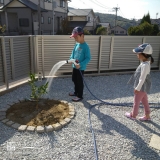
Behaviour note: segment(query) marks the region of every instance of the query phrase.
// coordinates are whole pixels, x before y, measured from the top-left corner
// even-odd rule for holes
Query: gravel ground
[[[94,104],[99,103],[90,95],[85,86],[84,93],[84,100],[77,103],[71,101],[71,97],[68,96],[68,92],[73,90],[73,83],[71,82],[71,78],[54,78],[50,92],[47,97],[55,99],[64,100],[70,102],[75,106],[76,114],[75,118],[66,126],[60,130],[55,132],[38,134],[39,133],[20,132],[7,126],[0,122],[0,160],[11,160],[9,159],[18,160],[94,160],[95,158],[93,141],[88,120],[88,112],[89,104]],[[137,120],[133,121],[125,117],[124,114],[127,111],[131,111],[131,107],[121,107],[102,105],[96,105],[91,111],[91,119],[95,134],[97,145],[99,160],[160,160],[160,151],[152,148],[148,145],[150,141],[152,134],[156,134],[160,137],[160,109],[156,108],[158,106],[152,106],[151,112],[152,122],[148,123],[141,122]],[[111,76],[85,77],[85,81],[92,92],[99,98],[109,102],[121,103],[133,101],[133,87],[126,85],[131,75],[113,75]],[[30,93],[30,89],[29,85],[25,85],[15,90],[0,97],[0,108],[2,108],[8,104],[11,104],[25,98],[29,98]],[[160,71],[151,73],[153,83],[151,93],[149,96],[149,102],[160,102]],[[139,116],[143,115],[143,110],[141,107],[139,111]],[[16,148],[10,148],[11,146]]]

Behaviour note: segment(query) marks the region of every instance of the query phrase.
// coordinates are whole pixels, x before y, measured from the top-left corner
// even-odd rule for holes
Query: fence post
[[[10,40],[10,46],[11,60],[11,67],[12,75],[12,79],[15,79],[15,69],[14,56],[13,42],[13,38],[8,39]]]
[[[44,67],[44,40],[42,35],[42,70],[43,78],[45,78]]]
[[[98,69],[98,75],[100,73],[101,67],[101,59],[102,45],[102,36],[100,36],[99,43],[99,47],[100,45],[99,50],[99,56]]]
[[[109,68],[110,70],[112,68],[112,64],[113,54],[114,40],[114,36],[111,37],[110,51],[110,55]]]
[[[146,37],[143,37],[142,40],[142,44],[145,43],[146,39]]]
[[[34,42],[33,41],[33,36],[31,36],[30,35],[29,40],[30,46],[29,44],[30,48],[30,58],[31,56],[30,61],[30,68],[32,73],[36,72],[35,71],[34,62],[35,62],[34,57],[33,51],[34,53],[33,49],[34,51],[33,44],[35,46]]]
[[[3,35],[2,40],[2,51],[3,59],[4,73],[4,80],[6,87],[6,89],[9,89],[8,77],[7,66],[6,55],[5,42],[5,38]]]
[[[35,39],[34,43],[35,41],[35,47],[34,45],[35,51],[35,72],[38,73],[39,67],[38,54],[38,36],[35,36],[35,37],[34,41]]]

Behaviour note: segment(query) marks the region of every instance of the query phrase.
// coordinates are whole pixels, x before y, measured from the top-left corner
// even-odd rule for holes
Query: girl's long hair
[[[149,58],[151,58],[151,65],[154,61],[154,57],[153,59],[152,55],[144,54],[146,53],[141,53],[144,57],[148,59]]]

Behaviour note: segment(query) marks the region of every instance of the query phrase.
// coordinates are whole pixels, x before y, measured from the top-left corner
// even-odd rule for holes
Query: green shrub
[[[31,100],[38,101],[39,101],[39,100],[42,96],[43,95],[47,93],[48,82],[45,84],[38,87],[39,86],[36,86],[35,82],[38,80],[35,78],[35,74],[30,73],[29,77],[30,77],[29,83],[31,87],[31,90],[32,92],[30,96]]]

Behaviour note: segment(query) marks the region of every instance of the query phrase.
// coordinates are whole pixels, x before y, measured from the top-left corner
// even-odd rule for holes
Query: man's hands
[[[80,68],[80,64],[75,64],[75,66],[78,70]]]

